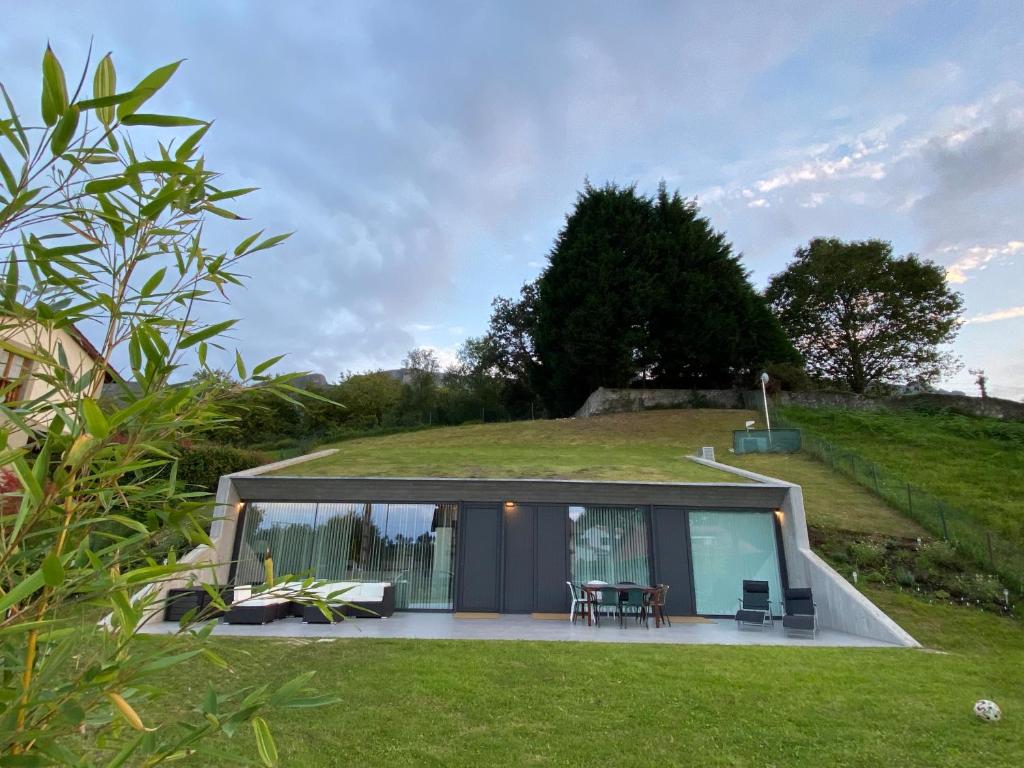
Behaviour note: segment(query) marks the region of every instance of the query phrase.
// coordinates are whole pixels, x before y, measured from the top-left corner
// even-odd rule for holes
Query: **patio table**
[[[657,593],[659,588],[655,586],[617,583],[617,584],[585,584],[581,584],[581,589],[588,597],[588,626],[590,626],[593,614],[593,606],[597,602],[596,598],[604,589],[613,589],[623,592],[632,590],[641,591],[647,599]]]

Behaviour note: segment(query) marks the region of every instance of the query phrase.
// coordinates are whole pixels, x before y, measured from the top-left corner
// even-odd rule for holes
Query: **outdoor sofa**
[[[328,623],[341,620],[345,617],[376,618],[389,617],[393,615],[395,607],[395,586],[388,582],[332,582],[310,590],[321,596],[328,603],[331,616],[329,620],[317,605],[302,605],[302,615],[304,621],[308,623]],[[332,593],[340,593],[332,598]]]

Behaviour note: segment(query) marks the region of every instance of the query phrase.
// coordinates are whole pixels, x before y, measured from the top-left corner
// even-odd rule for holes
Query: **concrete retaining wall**
[[[1006,420],[1024,420],[1024,404],[997,398],[983,398],[960,395],[921,393],[882,398],[874,398],[849,392],[811,390],[795,392],[785,391],[769,395],[770,402],[776,406],[792,405],[813,408],[838,408],[863,411],[902,410],[917,408],[944,409],[975,416],[982,416]],[[612,413],[619,413],[666,408],[742,408],[759,411],[764,407],[761,390],[622,389],[602,388],[593,391],[575,415],[580,418]]]
[[[779,513],[789,585],[793,587],[811,587],[817,606],[819,626],[907,647],[921,647],[918,642],[810,549],[801,487],[791,483],[697,457],[688,457],[693,461],[763,483],[788,487],[788,491]]]

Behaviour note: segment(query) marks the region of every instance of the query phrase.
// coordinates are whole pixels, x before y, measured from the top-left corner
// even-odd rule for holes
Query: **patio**
[[[615,621],[588,627],[585,622],[570,624],[567,619],[538,619],[524,614],[504,614],[494,618],[460,618],[449,613],[405,612],[383,619],[351,619],[333,624],[305,624],[298,618],[289,618],[262,625],[231,625],[219,622],[212,633],[218,636],[297,638],[330,640],[344,638],[392,638],[415,639],[564,641],[587,642],[734,645],[764,645],[808,647],[900,647],[869,638],[823,629],[815,639],[788,636],[779,624],[773,629],[739,629],[732,619],[699,620],[676,620],[671,627],[649,628],[632,624],[621,630]],[[152,634],[171,634],[177,629],[177,623],[160,621],[149,624],[143,631]]]

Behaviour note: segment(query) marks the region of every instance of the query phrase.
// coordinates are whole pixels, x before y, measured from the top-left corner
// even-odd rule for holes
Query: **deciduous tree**
[[[890,243],[879,240],[845,242],[834,238],[819,238],[798,249],[786,270],[772,278],[765,294],[791,340],[803,355],[809,372],[819,378],[842,383],[859,394],[872,388],[914,382],[926,385],[959,368],[956,359],[941,347],[953,341],[960,327],[962,297],[948,287],[942,267],[912,254],[896,258]]]

